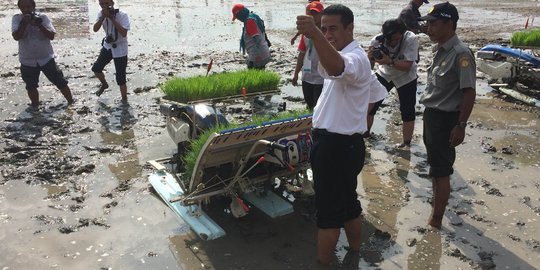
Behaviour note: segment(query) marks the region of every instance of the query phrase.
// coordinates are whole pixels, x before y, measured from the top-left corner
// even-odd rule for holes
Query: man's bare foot
[[[108,83],[104,83],[102,84],[101,84],[99,89],[94,93],[99,97],[108,87],[109,89],[109,87]]]
[[[442,225],[442,216],[433,216],[429,219],[428,224],[432,227],[437,229],[441,229]]]

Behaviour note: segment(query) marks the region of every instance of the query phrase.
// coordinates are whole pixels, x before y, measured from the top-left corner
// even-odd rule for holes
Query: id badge
[[[304,60],[304,63],[302,71],[305,73],[311,73],[311,61],[310,59],[306,57]]]

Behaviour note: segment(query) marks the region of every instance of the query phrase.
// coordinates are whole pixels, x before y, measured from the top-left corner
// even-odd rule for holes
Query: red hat
[[[233,16],[232,20],[234,21],[236,18],[237,13],[245,8],[246,7],[242,4],[235,4],[232,9]]]
[[[313,1],[308,4],[309,6],[309,10],[311,11],[315,11],[319,13],[322,13],[324,9],[322,4],[318,1]]]

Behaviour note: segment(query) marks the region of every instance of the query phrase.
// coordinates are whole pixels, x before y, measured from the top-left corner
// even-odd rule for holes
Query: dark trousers
[[[305,101],[307,105],[310,110],[313,110],[321,93],[323,88],[323,84],[312,84],[305,81],[302,81],[302,89]]]
[[[53,57],[49,62],[42,66],[36,66],[38,67],[21,65],[20,69],[22,78],[26,85],[26,90],[37,89],[39,85],[39,78],[40,72],[43,72],[50,82],[54,84],[58,89],[63,89],[68,83],[64,76],[62,71],[60,70],[55,61]]]
[[[363,138],[361,134],[348,135],[344,135],[328,132],[326,130],[314,129],[312,133],[314,143],[313,143],[310,157],[314,180],[315,197],[317,212],[317,226],[324,229],[331,228],[339,228],[343,227],[345,223],[361,215],[362,211],[361,205],[356,191],[358,175],[363,168],[365,157],[365,147]]]
[[[113,58],[111,50],[107,50],[102,48],[98,57],[98,58],[92,67],[92,71],[96,73],[101,73],[107,64],[112,60],[114,60],[114,62],[116,73],[116,81],[118,85],[125,85],[126,83],[127,56],[117,58]]]
[[[401,118],[403,122],[414,121],[416,117],[415,112],[416,99],[417,83],[417,79],[414,80],[398,88],[397,89],[400,106]],[[383,77],[376,73],[376,75],[380,83],[386,88],[388,92],[395,87],[394,83],[391,81],[386,81]],[[375,103],[373,108],[369,113],[369,115],[375,115],[378,109],[382,105],[383,100],[382,100]]]
[[[451,131],[457,124],[459,116],[459,112],[447,112],[431,108],[426,108],[423,115],[424,125],[423,138],[428,157],[428,163],[430,167],[429,175],[433,177],[444,177],[453,174],[453,166],[456,155],[455,148],[450,146],[449,140]]]

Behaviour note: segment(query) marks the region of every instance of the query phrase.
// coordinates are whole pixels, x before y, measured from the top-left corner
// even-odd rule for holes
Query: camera
[[[113,36],[109,34],[109,35],[106,36],[105,41],[107,43],[112,43],[116,41],[113,37]]]
[[[108,6],[108,9],[107,7],[109,14],[117,14],[119,11],[119,9],[114,9],[114,7],[112,6]]]
[[[383,58],[383,53],[388,54],[389,54],[389,50],[384,46],[385,36],[383,35],[377,35],[373,41],[372,39],[371,45],[373,48],[372,54],[374,59],[379,60]]]
[[[113,37],[113,35],[112,34],[108,34],[104,39],[104,42],[107,43],[112,43],[112,48],[116,48],[117,47],[116,43],[113,43],[117,41],[117,39]]]
[[[37,24],[42,24],[43,20],[40,16],[40,15],[34,12],[32,12],[31,15],[31,20]]]

